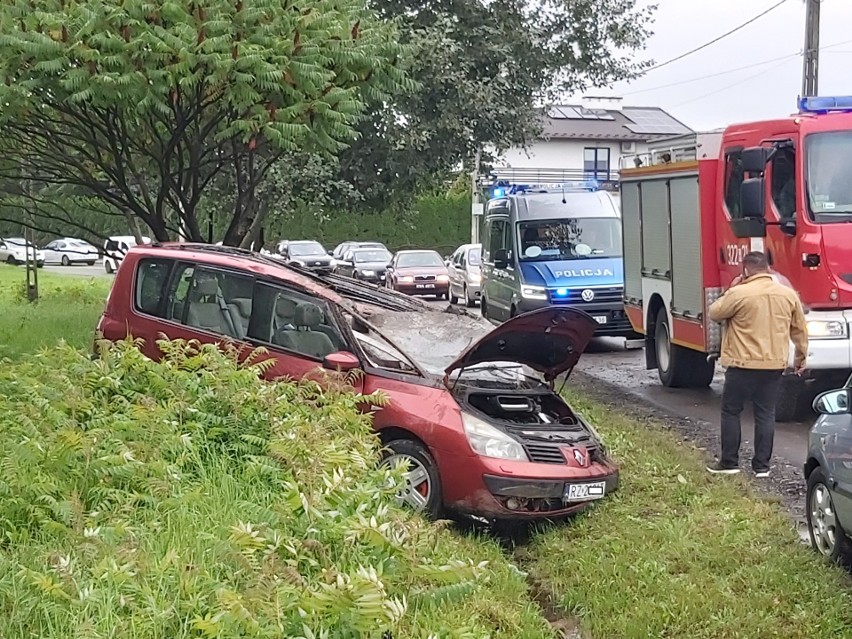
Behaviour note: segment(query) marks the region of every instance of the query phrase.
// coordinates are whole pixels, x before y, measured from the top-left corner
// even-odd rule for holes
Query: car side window
[[[466,267],[466,251],[461,251],[459,255],[458,262],[459,265],[462,270]]]
[[[177,291],[182,296],[175,295],[176,301],[172,306],[173,315],[181,311],[182,321],[185,325],[242,340],[246,335],[251,313],[253,278],[247,275],[199,267],[194,268],[188,288],[180,289],[186,279],[182,276],[179,281]]]
[[[411,361],[384,338],[373,330],[362,321],[348,313],[344,313],[344,317],[351,327],[359,346],[366,357],[371,367],[401,373],[418,374],[417,369]]]
[[[486,259],[493,260],[494,254],[501,249],[510,249],[509,236],[509,224],[507,219],[491,219],[488,224],[488,234],[486,239],[487,253],[488,255]]]
[[[134,292],[135,307],[140,312],[158,317],[165,317],[165,306],[164,302],[166,297],[164,293],[173,262],[169,260],[159,259],[146,259],[139,262],[136,273]]]
[[[251,318],[247,333],[248,337],[259,342],[320,361],[328,355],[341,350],[347,350],[346,343],[335,322],[328,303],[321,299],[278,285],[263,282],[259,282],[255,288]]]

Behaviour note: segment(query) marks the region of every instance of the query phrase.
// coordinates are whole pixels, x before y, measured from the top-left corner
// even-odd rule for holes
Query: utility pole
[[[818,70],[819,48],[820,10],[821,0],[805,0],[806,6],[806,16],[805,39],[803,54],[803,70],[802,97],[810,97],[818,95]]]
[[[474,168],[471,174],[471,192],[472,198],[471,221],[471,244],[479,244],[480,219],[483,214],[483,205],[480,201],[479,180],[481,157],[481,148],[477,147],[474,164]]]

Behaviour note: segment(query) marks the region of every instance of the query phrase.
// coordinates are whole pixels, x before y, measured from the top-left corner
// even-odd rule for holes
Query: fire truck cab
[[[621,198],[624,246],[625,308],[633,328],[645,336],[647,367],[657,369],[663,385],[674,387],[701,387],[712,381],[723,328],[707,319],[706,310],[742,271],[742,259],[749,251],[765,251],[774,270],[796,290],[805,308],[809,335],[808,374],[804,379],[787,372],[777,406],[777,419],[787,422],[803,412],[819,390],[844,382],[852,369],[852,347],[849,324],[852,319],[852,98],[801,98],[798,113],[787,118],[729,126],[723,133],[681,142],[680,153],[656,153],[621,171]]]

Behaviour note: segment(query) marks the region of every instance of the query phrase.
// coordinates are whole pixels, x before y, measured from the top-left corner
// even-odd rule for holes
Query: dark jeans
[[[755,428],[754,439],[754,457],[751,464],[755,471],[769,470],[772,452],[775,427],[775,406],[783,370],[759,370],[736,368],[729,368],[726,372],[722,400],[721,429],[721,446],[722,452],[720,464],[725,467],[737,467],[739,463],[739,451],[741,440],[741,414],[747,401],[753,402]]]

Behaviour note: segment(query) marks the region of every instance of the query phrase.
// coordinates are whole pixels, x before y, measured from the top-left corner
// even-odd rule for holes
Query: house
[[[633,167],[636,159],[647,157],[650,143],[668,138],[693,134],[691,129],[660,108],[623,106],[621,98],[607,98],[587,97],[580,104],[551,106],[546,110],[541,137],[526,148],[512,148],[499,154],[494,163],[493,175],[499,179],[516,179],[531,180],[538,176],[542,181],[551,182],[594,178],[603,184],[617,182],[619,169],[628,166]]]

